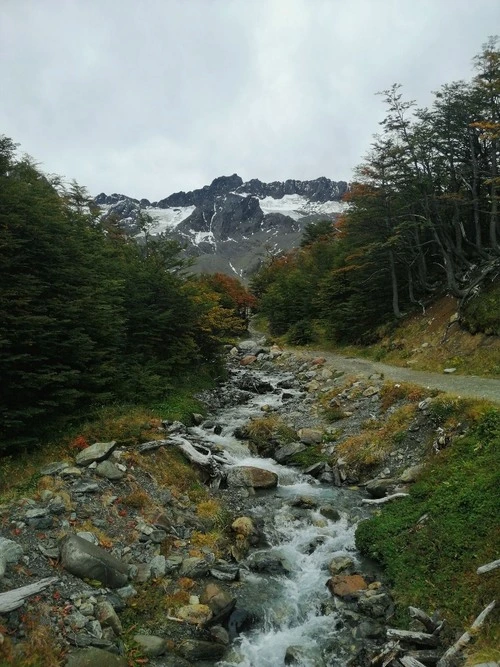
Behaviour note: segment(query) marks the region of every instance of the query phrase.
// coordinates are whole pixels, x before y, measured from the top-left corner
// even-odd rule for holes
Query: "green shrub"
[[[290,327],[287,334],[287,341],[292,344],[297,345],[304,345],[313,341],[315,337],[314,330],[309,320],[300,320]]]
[[[462,314],[462,325],[472,333],[482,332],[490,335],[500,335],[500,281],[497,280],[468,302],[464,308]]]

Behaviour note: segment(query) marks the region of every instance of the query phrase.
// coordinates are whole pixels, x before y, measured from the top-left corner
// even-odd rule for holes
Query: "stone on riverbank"
[[[258,488],[272,488],[277,486],[278,482],[278,475],[271,471],[251,466],[237,466],[227,469],[227,484],[229,488],[247,487]]]
[[[81,578],[86,578],[99,581],[106,586],[112,588],[120,588],[126,585],[128,581],[128,565],[113,556],[100,547],[93,544],[75,535],[72,535],[64,539],[61,545],[60,552],[61,563],[62,567],[72,574]]]

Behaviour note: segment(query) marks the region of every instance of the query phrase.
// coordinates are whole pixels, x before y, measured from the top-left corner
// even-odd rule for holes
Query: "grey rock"
[[[227,483],[229,488],[247,487],[258,488],[272,488],[278,485],[278,475],[273,472],[259,468],[250,466],[236,466],[227,469]]]
[[[166,639],[157,636],[151,635],[136,634],[133,638],[134,642],[140,647],[141,653],[148,657],[153,657],[163,655],[167,650],[167,643]]]
[[[110,627],[116,636],[120,636],[123,631],[122,625],[119,618],[110,602],[106,600],[101,600],[96,606],[95,613],[98,620],[103,628]]]
[[[322,442],[323,436],[323,431],[318,429],[308,428],[302,428],[298,430],[298,434],[300,441],[306,444],[318,444]]]
[[[99,484],[92,482],[82,482],[75,485],[72,489],[72,494],[86,494],[95,493],[99,491]]]
[[[339,511],[330,505],[325,505],[319,508],[320,514],[331,521],[336,521],[340,520],[341,516]]]
[[[105,478],[111,481],[116,481],[120,480],[124,477],[125,473],[118,468],[115,464],[108,460],[106,460],[99,463],[96,468],[96,474],[101,477]]]
[[[55,475],[59,473],[70,465],[66,462],[53,462],[44,467],[40,471],[40,475]]]
[[[62,541],[60,551],[61,564],[64,569],[78,577],[97,580],[106,586],[112,588],[119,588],[125,586],[128,580],[128,566],[101,548],[73,534]]]
[[[229,563],[223,563],[219,561],[210,569],[211,576],[221,581],[236,581],[239,577],[239,566]]]
[[[67,467],[65,468],[59,473],[60,477],[65,478],[81,477],[82,473],[81,469],[71,466],[72,467]]]
[[[386,494],[389,489],[396,484],[396,480],[389,478],[384,478],[380,479],[374,479],[370,481],[366,484],[366,490],[372,498],[383,498]]]
[[[102,461],[109,457],[117,445],[116,440],[111,442],[103,443],[95,443],[77,454],[75,461],[76,460],[77,465],[82,466],[87,466],[96,461]]]
[[[307,449],[306,445],[300,442],[285,444],[274,452],[274,457],[276,461],[280,463],[284,462],[289,459],[294,455],[303,451]]]
[[[205,660],[218,660],[222,658],[225,652],[225,646],[219,643],[215,643],[193,639],[188,639],[181,643],[178,650],[182,657],[193,662]]]
[[[12,563],[17,563],[23,555],[24,551],[22,546],[14,541],[1,537],[0,538],[0,578],[4,576],[7,564]]]
[[[210,634],[213,639],[217,642],[226,646],[228,646],[230,642],[229,634],[226,629],[219,625],[210,628]]]
[[[28,520],[46,517],[49,511],[45,508],[36,507],[38,508],[31,509],[26,511],[25,515],[25,519]]]
[[[158,556],[153,557],[149,564],[150,566],[151,575],[153,578],[157,578],[165,576],[166,570],[166,560],[165,556],[161,555],[156,555]]]
[[[66,667],[127,667],[129,661],[123,656],[119,656],[108,651],[93,647],[79,650],[74,652],[69,655],[66,663]]]
[[[197,578],[206,576],[210,570],[210,566],[205,559],[197,557],[190,557],[184,559],[180,568],[179,575],[195,579]]]
[[[76,630],[80,630],[84,628],[88,621],[88,618],[79,611],[74,611],[66,617],[65,621],[72,629]]]
[[[317,477],[324,471],[325,467],[325,462],[321,461],[319,462],[314,464],[310,466],[304,470],[304,474],[308,474],[315,478]]]
[[[373,618],[385,618],[386,614],[390,608],[392,603],[391,598],[385,593],[379,593],[379,594],[368,596],[361,596],[358,600],[358,609],[363,613]]]
[[[401,474],[399,480],[404,483],[412,483],[416,481],[420,475],[424,467],[423,465],[415,465],[404,470]]]
[[[77,533],[77,536],[95,545],[98,545],[99,541],[95,534],[91,532],[86,531],[82,531]]]
[[[333,558],[328,567],[331,574],[334,575],[344,571],[352,567],[353,567],[354,563],[352,559],[346,556],[339,556],[334,558]]]

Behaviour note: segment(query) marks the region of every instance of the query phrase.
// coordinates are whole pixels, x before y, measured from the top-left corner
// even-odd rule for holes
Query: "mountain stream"
[[[233,433],[254,418],[276,412],[287,422],[290,414],[308,414],[307,397],[292,376],[270,362],[248,370],[235,362],[232,366],[232,378],[226,386],[226,392],[239,385],[243,376],[252,378],[256,383],[267,383],[270,389],[264,393],[252,393],[246,402],[236,405],[222,402],[210,418],[215,427],[214,431],[201,427],[192,428],[193,434],[212,446],[224,451],[232,466],[253,466],[277,473],[279,481],[277,488],[241,498],[240,511],[257,522],[265,536],[266,547],[254,548],[242,562],[241,579],[238,595],[238,607],[246,610],[256,621],[249,630],[245,631],[235,639],[225,659],[217,664],[221,667],[279,667],[285,664],[307,667],[345,666],[353,650],[352,632],[342,619],[339,607],[342,603],[332,596],[325,584],[329,577],[328,564],[336,557],[347,556],[353,561],[356,571],[362,569],[366,572],[367,564],[361,562],[354,545],[356,523],[368,513],[361,503],[361,492],[321,483],[295,468],[278,464],[272,459],[252,455],[245,441],[235,438]],[[327,519],[321,511],[325,507],[334,508],[341,517],[336,520]],[[286,392],[278,387],[284,380],[287,387]]]

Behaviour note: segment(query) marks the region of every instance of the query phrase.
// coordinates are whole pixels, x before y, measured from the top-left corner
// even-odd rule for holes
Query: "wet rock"
[[[278,463],[282,463],[286,461],[296,454],[306,450],[307,449],[306,445],[300,442],[285,444],[274,452],[273,457]]]
[[[306,664],[307,654],[305,648],[301,646],[289,646],[286,650],[285,654],[284,663],[286,665],[293,665]]]
[[[383,478],[381,479],[374,479],[370,481],[366,484],[366,490],[371,497],[376,499],[382,498],[386,495],[388,490],[396,484],[396,480],[389,478]]]
[[[318,444],[322,442],[323,438],[323,431],[318,429],[308,428],[302,428],[298,430],[298,435],[301,442],[309,445],[314,444]]]
[[[87,466],[96,461],[102,461],[109,457],[116,447],[117,445],[116,440],[111,442],[103,443],[95,443],[87,448],[78,453],[75,460],[78,466]]]
[[[234,640],[239,633],[250,628],[252,624],[253,620],[252,616],[246,610],[242,609],[235,609],[231,614],[229,618],[227,623],[230,640]]]
[[[201,425],[204,419],[204,417],[202,414],[198,413],[192,413],[191,417],[194,424],[197,425]]]
[[[243,366],[247,366],[252,364],[256,362],[258,358],[254,355],[246,355],[240,360],[240,364]]]
[[[352,575],[337,575],[328,580],[326,584],[332,594],[342,598],[348,598],[353,596],[360,591],[367,589],[368,585],[362,576],[357,574]]]
[[[180,608],[177,612],[178,617],[190,624],[200,626],[205,624],[211,619],[213,614],[209,606],[204,604],[195,604],[191,605],[186,605]]]
[[[129,661],[123,656],[119,656],[108,651],[93,647],[75,651],[69,655],[66,663],[66,667],[127,667]]]
[[[133,638],[134,642],[140,647],[141,652],[147,657],[154,657],[162,655],[167,652],[167,640],[160,637],[152,635],[135,634]]]
[[[200,598],[200,603],[208,606],[211,610],[214,616],[219,616],[223,611],[227,612],[226,615],[230,614],[236,603],[236,599],[216,584],[210,583],[205,588]],[[218,621],[222,620],[220,617]]]
[[[227,483],[229,488],[241,487],[264,488],[272,488],[277,486],[278,482],[278,476],[276,473],[260,468],[249,466],[238,466],[227,469]]]
[[[328,566],[328,568],[331,574],[334,575],[338,574],[343,571],[349,569],[355,565],[352,559],[346,556],[340,556],[331,560]]]
[[[304,474],[308,474],[316,478],[324,472],[326,463],[322,461],[319,462],[314,464],[310,466],[304,470]]]
[[[0,538],[0,578],[4,576],[6,570],[7,564],[17,563],[23,555],[24,552],[22,546],[11,540],[1,537]]]
[[[64,569],[78,577],[96,580],[111,588],[119,588],[125,586],[128,580],[128,565],[119,560],[100,547],[92,544],[77,536],[73,535],[64,539],[61,544],[60,552],[61,564]]]
[[[236,581],[239,577],[239,566],[234,564],[223,561],[218,561],[210,570],[211,576],[219,580],[224,581]]]
[[[178,650],[182,657],[191,662],[217,660],[222,658],[226,650],[225,646],[219,643],[210,642],[193,639],[188,639],[181,643]],[[172,663],[172,667],[179,664],[180,663]]]
[[[363,620],[358,623],[354,626],[353,634],[354,638],[359,639],[376,639],[381,640],[385,639],[386,634],[386,630],[384,626],[378,623],[371,621],[367,620]]]
[[[124,477],[125,473],[118,468],[115,464],[108,460],[106,460],[99,463],[96,469],[96,474],[100,477],[106,478],[111,481],[118,481]]]
[[[319,510],[320,514],[331,521],[336,521],[340,520],[341,516],[339,511],[330,505],[321,506]]]
[[[228,646],[230,642],[230,639],[228,631],[220,625],[210,627],[210,634],[213,639],[217,642],[226,646]]]
[[[291,502],[291,506],[306,509],[315,509],[318,505],[318,501],[314,497],[310,496],[301,495],[299,496]]]
[[[362,596],[358,599],[358,609],[363,613],[373,618],[385,618],[392,604],[391,598],[385,593],[378,593],[378,594]],[[372,594],[372,591],[368,592]]]
[[[253,553],[247,560],[247,564],[250,570],[257,572],[275,575],[281,575],[291,571],[283,556],[270,552],[262,551]]]

